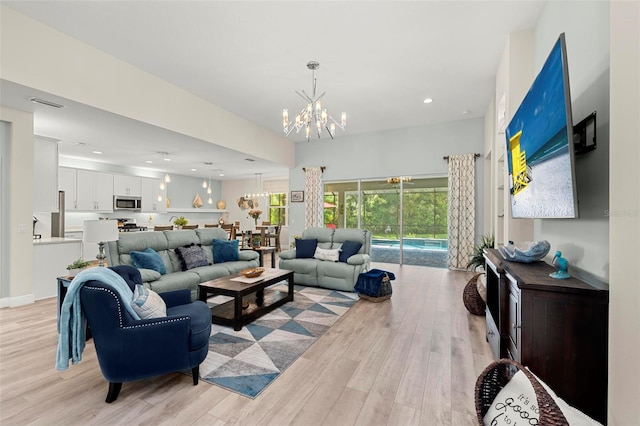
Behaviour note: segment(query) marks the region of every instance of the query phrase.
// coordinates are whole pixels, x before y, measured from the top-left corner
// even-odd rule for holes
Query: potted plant
[[[77,260],[67,266],[66,269],[69,271],[68,276],[73,277],[81,270],[91,265],[91,262],[83,260],[82,258],[78,258]]]
[[[183,228],[181,227],[188,224],[188,220],[183,216],[179,216],[181,217],[176,218],[173,223],[179,229]]]
[[[473,252],[470,254],[471,258],[468,264],[467,263],[467,268],[473,267],[471,268],[475,270],[480,266],[484,266],[484,258],[483,253],[485,248],[494,248],[494,237],[490,235],[483,235],[480,244],[475,246]]]

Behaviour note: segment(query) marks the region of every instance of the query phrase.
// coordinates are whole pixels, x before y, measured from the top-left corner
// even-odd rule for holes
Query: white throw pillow
[[[537,399],[532,384],[522,371],[518,371],[498,394],[484,417],[484,425],[492,425],[496,426],[520,424],[539,424],[539,411]],[[600,424],[568,404],[557,396],[546,384],[536,377],[556,403],[568,422],[572,426],[594,426]]]
[[[339,262],[339,249],[325,249],[317,247],[314,254],[314,258],[316,259],[335,262]]]
[[[157,293],[138,284],[135,288],[132,302],[131,302],[133,310],[143,319],[166,317],[166,305],[164,301]]]

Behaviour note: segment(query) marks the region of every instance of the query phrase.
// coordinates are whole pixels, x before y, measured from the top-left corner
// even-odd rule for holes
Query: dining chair
[[[182,228],[183,230],[190,229],[196,229],[200,226],[197,224],[193,225],[183,225]]]
[[[267,246],[271,246],[271,240],[274,239],[273,243],[274,243],[276,253],[281,251],[280,234],[282,226],[280,225],[276,225],[273,233],[267,233],[265,236]]]
[[[204,228],[215,228],[219,227],[219,224],[204,224]]]

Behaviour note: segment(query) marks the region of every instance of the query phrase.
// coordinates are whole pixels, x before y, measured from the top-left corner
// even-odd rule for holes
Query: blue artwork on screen
[[[512,216],[516,218],[577,218],[575,178],[573,159],[573,136],[564,35],[561,35],[513,118],[506,129],[507,157]]]

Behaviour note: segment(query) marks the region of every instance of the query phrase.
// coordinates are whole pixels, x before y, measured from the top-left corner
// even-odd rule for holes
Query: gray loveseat
[[[144,285],[157,292],[163,292],[181,289],[191,289],[191,300],[197,300],[198,284],[203,282],[237,273],[244,269],[259,266],[258,253],[250,250],[240,250],[239,255],[239,260],[213,264],[212,239],[227,240],[228,236],[224,230],[219,228],[204,228],[192,230],[161,231],[121,233],[118,241],[108,242],[106,246],[107,261],[109,266],[122,265],[134,265],[129,252],[136,251],[143,251],[148,248],[152,248],[159,254],[166,269],[166,274],[162,275],[155,271],[146,269],[140,269]],[[209,265],[197,267],[186,271],[182,271],[182,262],[174,249],[192,244],[193,243],[202,245]]]
[[[371,234],[368,230],[354,229],[308,228],[303,232],[302,239],[318,239],[318,248],[327,249],[340,249],[343,243],[347,241],[362,243],[362,247],[357,253],[349,257],[346,262],[337,262],[312,258],[296,258],[296,249],[280,252],[279,268],[294,271],[294,283],[299,284],[353,292],[359,274],[370,269]]]

